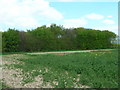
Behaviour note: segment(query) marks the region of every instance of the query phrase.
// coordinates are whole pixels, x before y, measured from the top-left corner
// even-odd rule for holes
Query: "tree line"
[[[11,52],[28,51],[40,51],[65,50],[69,50],[86,49],[100,49],[111,48],[112,46],[111,39],[116,37],[116,34],[107,30],[102,31],[98,30],[90,29],[86,29],[81,27],[77,28],[64,28],[64,27],[59,25],[59,26],[55,24],[52,24],[48,27],[44,25],[40,27],[37,27],[36,29],[24,31],[20,31],[15,29],[8,29],[7,31],[1,32],[2,34],[2,51],[5,52]]]

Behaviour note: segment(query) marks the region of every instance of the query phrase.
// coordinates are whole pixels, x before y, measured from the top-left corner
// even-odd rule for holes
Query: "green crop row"
[[[76,86],[79,87],[82,85],[84,85],[88,86],[92,88],[117,88],[118,86],[118,58],[117,60],[118,55],[116,50],[112,50],[112,51],[86,52],[81,53],[65,54],[55,54],[37,55],[26,55],[27,59],[17,59],[24,62],[24,64],[15,64],[14,67],[23,69],[23,73],[27,78],[23,79],[25,83],[32,82],[35,77],[39,75],[42,75],[43,77],[44,83],[49,82],[55,87],[60,88],[72,88]],[[57,84],[53,83],[55,82],[59,83]]]

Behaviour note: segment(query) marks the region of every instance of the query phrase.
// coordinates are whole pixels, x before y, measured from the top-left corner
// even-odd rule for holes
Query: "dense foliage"
[[[111,48],[112,44],[111,43],[111,38],[115,38],[116,35],[112,32],[105,30],[103,31],[90,29],[80,28],[65,28],[62,26],[57,26],[56,24],[52,24],[50,27],[46,27],[45,25],[32,30],[24,31],[20,31],[13,29],[9,29],[8,31],[4,32],[2,32],[2,48],[3,52],[8,52],[25,51],[41,51],[58,50],[67,50],[84,49],[98,49]]]

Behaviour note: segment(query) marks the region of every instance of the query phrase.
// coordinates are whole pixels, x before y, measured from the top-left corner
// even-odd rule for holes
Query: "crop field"
[[[17,54],[3,55],[3,67],[4,65],[3,72],[3,80],[5,84],[11,87],[15,87],[17,88],[21,87],[36,88],[81,88],[117,88],[118,86],[118,55],[117,50],[112,50],[108,51],[94,51],[88,52],[68,53],[64,53],[44,54],[29,54],[25,53],[21,54]],[[9,79],[7,76],[9,75]],[[10,73],[11,70],[11,74],[8,73]],[[14,78],[13,79],[13,80],[10,79]],[[6,69],[6,73],[5,71]]]

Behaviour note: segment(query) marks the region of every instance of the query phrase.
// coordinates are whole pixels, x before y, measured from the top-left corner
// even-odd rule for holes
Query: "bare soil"
[[[52,87],[49,82],[48,84],[44,86],[43,83],[43,77],[40,75],[36,77],[35,76],[35,81],[30,83],[24,84],[23,86],[22,82],[23,78],[22,74],[22,70],[18,69],[9,68],[5,65],[15,64],[22,63],[24,62],[19,62],[15,59],[24,58],[25,58],[25,55],[19,54],[15,54],[11,55],[3,55],[2,60],[2,75],[0,79],[2,79],[5,84],[10,87],[15,88],[52,88]]]
[[[61,55],[67,53],[91,52],[91,51],[109,51],[109,50],[113,50],[113,49],[99,49],[99,50],[81,50],[81,51],[55,51],[55,52],[33,52],[33,53],[27,53],[27,54],[59,54],[60,55],[61,54]],[[63,53],[61,54],[61,53]]]

